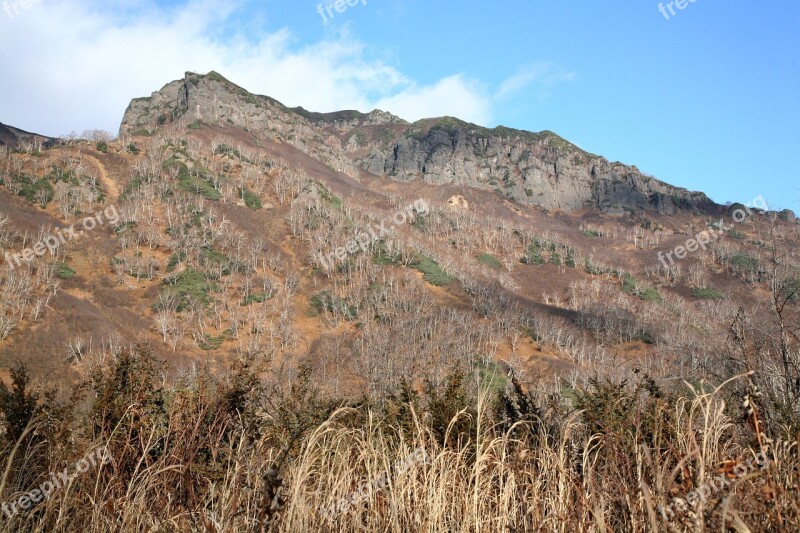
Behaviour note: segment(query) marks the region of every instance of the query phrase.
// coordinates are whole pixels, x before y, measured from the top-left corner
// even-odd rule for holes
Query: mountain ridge
[[[453,184],[497,192],[522,204],[573,212],[591,207],[612,214],[631,212],[656,212],[669,215],[681,210],[700,212],[713,211],[720,207],[703,193],[680,188],[641,173],[636,166],[622,164],[588,152],[550,131],[532,132],[500,126],[490,129],[450,117],[424,119],[410,123],[385,111],[375,110],[367,113],[351,110],[323,113],[309,111],[301,107],[290,108],[271,97],[253,94],[214,71],[205,75],[189,72],[146,97],[133,99],[125,112],[120,128],[120,135],[151,134],[161,127],[174,123],[196,128],[203,124],[240,126],[252,133],[293,145],[338,171],[357,179],[363,172],[402,182],[421,180],[434,184]]]
[[[39,149],[51,146],[58,140],[42,135],[26,131],[0,122],[0,146],[6,146],[16,150],[26,144],[37,145]]]

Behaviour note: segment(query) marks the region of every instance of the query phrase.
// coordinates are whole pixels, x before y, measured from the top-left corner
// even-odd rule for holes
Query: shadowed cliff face
[[[488,129],[452,118],[427,119],[411,124],[379,109],[367,114],[354,111],[311,113],[300,107],[291,109],[271,98],[252,94],[212,71],[207,76],[187,72],[184,79],[172,82],[150,96],[132,100],[124,116],[119,135],[153,131],[172,122],[191,128],[203,124],[242,126],[256,136],[280,141],[298,148],[336,170],[355,177],[362,171],[400,181],[422,180],[434,184],[457,184],[485,190],[494,190],[521,203],[569,211],[593,208],[612,213],[631,211],[653,211],[671,215],[679,209],[702,210],[716,206],[706,195],[675,187],[643,174],[635,167],[611,162],[602,157],[588,153],[551,132],[534,133],[501,127]]]

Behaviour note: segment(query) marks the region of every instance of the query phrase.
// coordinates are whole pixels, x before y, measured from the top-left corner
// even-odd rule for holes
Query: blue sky
[[[748,201],[762,194],[774,207],[800,210],[800,181],[794,159],[800,152],[800,3],[792,1],[696,0],[666,19],[655,1],[577,2],[533,0],[473,1],[365,0],[324,21],[316,7],[332,1],[268,0],[230,2],[125,0],[113,3],[76,0],[42,0],[27,9],[0,10],[0,122],[52,135],[97,128],[115,131],[127,103],[133,97],[146,95],[189,70],[204,72],[214,69],[254,92],[271,95],[289,105],[321,111],[354,108],[367,112],[376,106],[411,120],[429,116],[452,115],[490,127],[500,124],[535,131],[549,129],[593,153],[638,166],[643,171],[675,185],[706,192],[716,201]]]

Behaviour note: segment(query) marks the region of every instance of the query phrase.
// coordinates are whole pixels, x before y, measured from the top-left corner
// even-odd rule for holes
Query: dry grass
[[[273,408],[254,409],[243,393],[257,398],[263,393],[241,368],[227,380],[215,381],[204,375],[170,388],[147,378],[152,368],[134,359],[124,398],[109,397],[122,374],[119,367],[93,388],[101,392],[82,428],[44,411],[4,453],[5,468],[0,487],[3,502],[13,501],[45,480],[48,472],[68,467],[89,452],[108,447],[111,462],[78,475],[43,502],[1,523],[0,531],[392,531],[699,531],[729,529],[739,531],[792,531],[800,527],[797,490],[800,465],[797,442],[763,445],[770,466],[737,477],[732,466],[758,454],[757,439],[733,416],[725,401],[725,387],[692,390],[686,397],[641,398],[628,405],[644,422],[605,433],[592,431],[597,422],[612,427],[625,412],[605,411],[602,418],[590,418],[587,411],[547,409],[536,419],[499,427],[495,398],[484,389],[453,416],[446,427],[437,429],[435,414],[412,399],[403,408],[403,416],[388,416],[387,407],[359,405],[331,408],[302,377],[284,394],[265,403]],[[668,518],[658,510],[702,485],[725,471],[731,482],[689,511]],[[610,389],[599,387],[587,403],[589,410],[602,406]],[[616,409],[630,400],[632,393],[624,393],[611,402]],[[643,419],[654,414],[661,418],[648,423]]]

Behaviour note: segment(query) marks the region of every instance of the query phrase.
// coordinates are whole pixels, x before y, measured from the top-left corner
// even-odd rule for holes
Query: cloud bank
[[[43,134],[56,135],[96,128],[116,132],[125,108],[132,98],[147,95],[189,71],[205,73],[213,69],[252,92],[271,96],[290,106],[301,106],[316,111],[384,109],[411,121],[426,117],[451,115],[486,126],[492,122],[494,106],[533,83],[550,84],[568,79],[570,75],[540,64],[518,72],[494,91],[487,84],[460,73],[450,73],[428,85],[422,85],[383,61],[369,58],[364,45],[344,30],[313,44],[298,45],[289,28],[255,35],[238,34],[233,20],[242,4],[194,0],[172,7],[159,6],[150,1],[122,0],[109,5],[76,0],[34,0],[28,9],[0,3],[5,9],[0,11],[0,65],[4,74],[0,87],[0,121]]]

